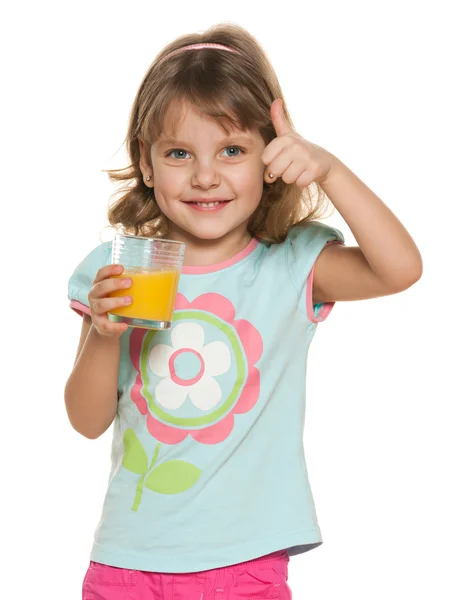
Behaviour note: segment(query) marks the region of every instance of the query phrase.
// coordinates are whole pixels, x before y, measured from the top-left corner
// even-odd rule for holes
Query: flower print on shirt
[[[178,294],[171,331],[156,331],[135,328],[130,336],[130,356],[137,375],[129,396],[145,419],[148,432],[158,443],[151,459],[133,429],[129,428],[123,434],[124,454],[122,464],[128,471],[139,475],[132,510],[137,511],[145,488],[161,494],[177,494],[193,487],[201,476],[202,471],[198,466],[184,460],[158,461],[162,444],[175,445],[190,436],[201,444],[214,445],[224,441],[233,431],[236,415],[247,413],[254,407],[259,397],[260,385],[260,373],[255,365],[261,356],[263,347],[261,335],[249,321],[235,319],[234,305],[220,294],[203,294],[190,303],[183,295]]]
[[[229,370],[231,362],[230,351],[226,344],[220,341],[214,341],[204,345],[204,331],[201,325],[192,322],[176,325],[171,332],[171,339],[172,345],[158,344],[152,348],[149,357],[149,364],[151,371],[162,378],[155,390],[156,402],[168,409],[177,409],[186,401],[188,395],[195,406],[199,409],[204,411],[212,408],[220,402],[222,394],[220,386],[214,377],[225,373]],[[184,355],[191,355],[197,359],[198,365],[198,371],[191,379],[177,375],[176,360]]]
[[[162,332],[135,329],[130,337],[131,359],[137,371],[136,381],[131,391],[131,397],[142,414],[147,416],[147,428],[154,438],[165,444],[177,444],[190,435],[197,441],[204,444],[215,444],[225,440],[233,430],[235,415],[248,412],[258,400],[260,387],[260,374],[255,365],[262,353],[262,338],[254,326],[247,320],[236,320],[234,307],[228,299],[218,294],[205,294],[197,298],[191,303],[179,293],[175,308],[173,330]],[[178,371],[178,360],[184,358],[196,362],[197,368],[192,363],[190,375],[184,375]],[[219,379],[226,375],[226,381]]]

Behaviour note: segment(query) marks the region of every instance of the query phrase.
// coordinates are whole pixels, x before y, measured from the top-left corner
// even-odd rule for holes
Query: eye
[[[180,149],[172,149],[166,153],[166,156],[173,158],[179,159],[183,159],[186,157],[181,155],[184,154],[182,153],[187,154],[186,150]],[[223,151],[227,151],[231,149],[234,151],[227,157],[239,156],[239,153],[242,153],[246,151],[242,148],[238,146],[229,146]],[[175,157],[173,154],[176,153]]]
[[[187,152],[181,149],[172,149],[174,150],[170,150],[166,155],[167,156],[172,157],[171,155],[174,153],[185,153]],[[182,156],[173,156],[173,158],[185,158]]]
[[[240,153],[245,152],[243,149],[237,146],[230,146],[226,148],[225,151],[229,151],[227,150],[232,149],[235,151],[230,155],[233,156],[237,156],[240,154],[236,154],[236,150],[238,150]]]

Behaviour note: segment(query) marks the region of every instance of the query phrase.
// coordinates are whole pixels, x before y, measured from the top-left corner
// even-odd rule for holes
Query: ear
[[[149,181],[146,181],[146,178],[148,175],[153,176],[153,170],[151,164],[151,160],[149,154],[145,145],[142,139],[138,136],[140,155],[139,166],[144,179],[145,184],[149,187],[153,187],[153,179]]]

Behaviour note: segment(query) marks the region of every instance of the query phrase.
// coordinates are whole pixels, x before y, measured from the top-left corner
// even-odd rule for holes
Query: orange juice
[[[129,278],[133,281],[131,287],[111,292],[110,297],[132,296],[132,301],[131,305],[116,308],[110,313],[115,315],[151,321],[161,321],[170,322],[172,318],[179,278],[179,269],[160,269],[135,271],[128,269],[119,276],[113,278]]]

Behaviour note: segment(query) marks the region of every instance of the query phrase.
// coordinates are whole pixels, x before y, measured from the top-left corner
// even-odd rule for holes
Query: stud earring
[[[151,176],[147,176],[146,179],[148,182],[151,178]]]

